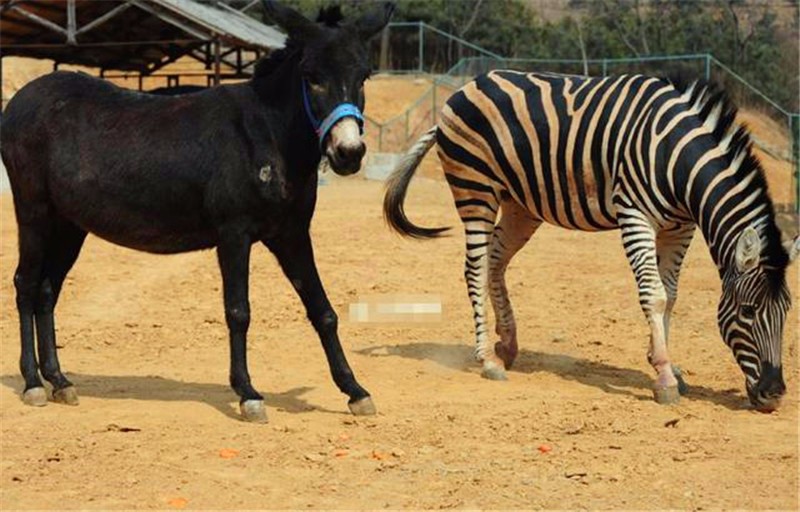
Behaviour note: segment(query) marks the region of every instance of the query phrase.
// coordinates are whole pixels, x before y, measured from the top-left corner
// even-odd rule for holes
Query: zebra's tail
[[[410,182],[423,158],[436,141],[437,126],[433,126],[421,136],[403,157],[388,179],[386,185],[386,192],[383,208],[385,220],[393,230],[404,236],[421,239],[439,237],[444,232],[450,229],[449,227],[426,228],[415,225],[407,217],[404,210],[404,202]]]

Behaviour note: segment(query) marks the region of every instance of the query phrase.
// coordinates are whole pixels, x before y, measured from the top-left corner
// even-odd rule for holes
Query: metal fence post
[[[418,26],[418,33],[419,41],[418,48],[419,68],[419,72],[422,73],[424,72],[424,23],[420,22]]]
[[[710,54],[705,54],[705,79],[706,81],[710,81],[710,76],[711,58]]]
[[[602,59],[602,76],[605,77],[607,76],[607,59],[603,58],[605,59]]]
[[[436,124],[437,120],[437,82],[435,79],[433,83],[432,98],[432,124]]]
[[[794,207],[795,213],[800,214],[800,114],[793,114],[789,116],[789,120],[792,142],[792,158],[794,166],[794,182],[795,188]]]

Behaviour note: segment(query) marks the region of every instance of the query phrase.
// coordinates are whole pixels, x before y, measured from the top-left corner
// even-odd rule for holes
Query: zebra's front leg
[[[681,266],[688,248],[692,240],[695,229],[695,224],[690,223],[686,224],[678,224],[672,228],[659,230],[656,240],[656,247],[660,277],[666,291],[667,299],[664,316],[665,341],[669,344],[670,326],[671,315],[677,298],[678,283]],[[688,391],[688,387],[683,379],[681,370],[673,364],[673,372],[678,382],[678,388],[681,395],[685,395]]]
[[[667,349],[665,315],[667,308],[667,294],[660,276],[656,250],[656,232],[646,217],[636,211],[624,210],[617,213],[621,230],[623,245],[637,283],[640,304],[650,326],[650,345],[648,353],[648,361],[658,374],[654,386],[654,395],[657,402],[663,404],[676,403],[679,399],[678,382],[673,372]]]
[[[540,226],[542,222],[532,218],[524,208],[512,201],[506,201],[501,204],[501,217],[493,233],[489,257],[489,289],[496,320],[496,332],[502,339],[494,345],[495,354],[502,359],[505,369],[510,369],[517,355],[518,350],[516,324],[505,280],[505,272],[510,261],[516,253],[520,250]]]

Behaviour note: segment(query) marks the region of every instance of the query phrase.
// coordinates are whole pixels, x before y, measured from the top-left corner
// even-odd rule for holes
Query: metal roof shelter
[[[57,64],[74,64],[99,68],[101,76],[108,76],[107,71],[138,72],[140,88],[143,76],[156,76],[158,71],[182,57],[188,56],[204,64],[210,84],[228,78],[247,78],[252,72],[252,66],[261,55],[284,45],[284,34],[217,0],[0,0],[0,51],[3,56],[18,56],[51,59]],[[168,85],[177,85],[180,78],[168,75]]]

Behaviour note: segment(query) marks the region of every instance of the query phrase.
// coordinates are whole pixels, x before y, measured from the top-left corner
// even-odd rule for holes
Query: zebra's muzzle
[[[763,362],[760,377],[756,385],[752,387],[748,387],[748,396],[752,405],[757,409],[764,412],[771,412],[779,407],[781,398],[785,394],[786,388],[782,374],[782,367],[776,367],[768,362]]]

